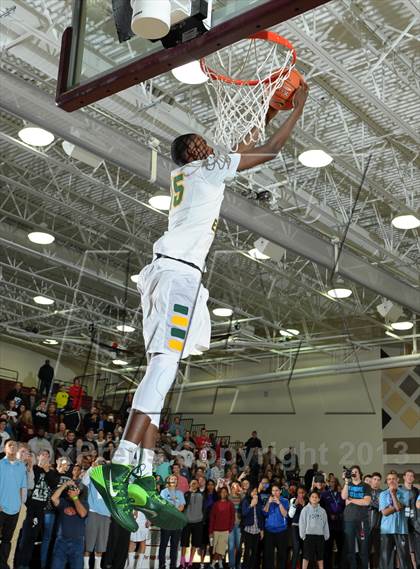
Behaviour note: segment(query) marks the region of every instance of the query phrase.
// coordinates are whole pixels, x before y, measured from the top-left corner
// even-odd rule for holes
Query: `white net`
[[[202,60],[202,68],[211,79],[210,83],[214,91],[216,100],[216,121],[214,139],[220,146],[229,151],[235,151],[241,142],[247,144],[265,139],[266,116],[272,96],[283,84],[289,77],[294,65],[294,50],[276,42],[268,41],[257,38],[250,38],[236,43],[212,54]]]

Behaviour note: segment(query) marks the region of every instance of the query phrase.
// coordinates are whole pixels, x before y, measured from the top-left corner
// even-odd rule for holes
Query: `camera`
[[[352,477],[352,469],[347,467],[343,466],[343,471],[346,479],[351,479]]]
[[[73,491],[78,490],[78,486],[74,485],[70,485],[72,486],[68,486],[68,491]]]

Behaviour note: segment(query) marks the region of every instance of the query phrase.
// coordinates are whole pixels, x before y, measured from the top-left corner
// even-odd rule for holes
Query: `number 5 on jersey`
[[[176,207],[180,205],[182,201],[183,197],[184,189],[184,174],[180,173],[172,179],[172,207]]]

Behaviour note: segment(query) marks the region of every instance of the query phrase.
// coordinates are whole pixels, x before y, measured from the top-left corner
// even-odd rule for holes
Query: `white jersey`
[[[225,180],[234,176],[237,170],[240,160],[241,154],[232,154],[216,159],[212,156],[205,160],[193,162],[171,171],[171,205],[169,215],[168,229],[164,234],[154,245],[153,252],[192,263],[201,269],[204,269],[205,260],[214,238],[221,206],[224,196]]]

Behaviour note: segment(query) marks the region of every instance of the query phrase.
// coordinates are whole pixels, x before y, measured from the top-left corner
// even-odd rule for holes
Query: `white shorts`
[[[210,315],[207,307],[208,293],[207,289],[201,285],[201,273],[196,269],[178,261],[161,258],[144,267],[139,276],[137,286],[142,298],[143,320],[143,334],[147,353],[175,353],[184,358],[195,353],[209,349],[211,329]]]
[[[149,533],[149,528],[145,527],[146,522],[146,518],[142,512],[138,511],[136,520],[138,525],[138,528],[136,532],[132,532],[130,536],[130,541],[138,543],[138,542],[142,542],[147,540]]]

